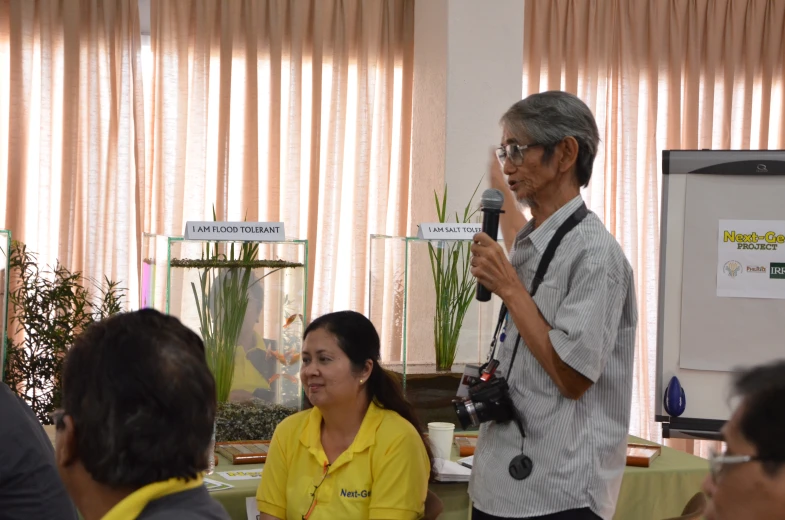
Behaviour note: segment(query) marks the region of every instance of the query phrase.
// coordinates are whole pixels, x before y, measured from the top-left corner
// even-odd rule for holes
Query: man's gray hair
[[[597,153],[599,141],[599,133],[595,119],[589,107],[575,95],[561,91],[549,91],[541,93],[533,94],[514,104],[501,118],[501,124],[516,138],[523,144],[529,142],[543,145],[544,150],[543,161],[549,160],[553,154],[556,145],[565,138],[571,136],[575,138],[579,146],[576,164],[576,173],[579,184],[585,188],[588,184],[592,173],[593,163]]]

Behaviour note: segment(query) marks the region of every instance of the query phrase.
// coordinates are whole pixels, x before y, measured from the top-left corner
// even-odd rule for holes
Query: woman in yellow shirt
[[[262,520],[382,519],[403,520],[422,518],[433,459],[411,405],[403,397],[400,385],[379,366],[380,339],[372,323],[361,314],[349,310],[325,315],[313,321],[305,330],[300,377],[308,400],[314,406],[282,421],[275,430],[257,494],[257,502]]]

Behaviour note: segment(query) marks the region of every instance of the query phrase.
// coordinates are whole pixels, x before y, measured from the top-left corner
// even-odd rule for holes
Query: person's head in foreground
[[[302,353],[301,380],[306,396],[314,407],[289,417],[276,427],[257,495],[257,503],[263,519],[306,518],[310,520],[341,518],[420,518],[423,513],[431,465],[431,456],[422,436],[420,426],[411,406],[403,397],[400,385],[380,365],[380,339],[372,323],[363,315],[351,310],[325,314],[313,321],[305,330]]]
[[[770,520],[785,519],[785,360],[753,368],[738,375],[735,382],[735,391],[742,400],[722,431],[727,446],[725,454],[711,456],[711,473],[705,480],[703,490],[710,500],[705,518],[709,520]]]
[[[535,210],[542,206],[562,205],[579,194],[579,189],[588,185],[599,143],[599,132],[593,115],[587,105],[573,94],[561,91],[550,91],[531,95],[513,105],[501,118],[503,132],[501,145],[497,150],[497,156],[511,189],[519,201]]]
[[[177,319],[149,309],[112,316],[88,327],[75,342],[66,357],[62,377],[63,388],[62,409],[56,415],[56,458],[60,474],[70,494],[85,519],[156,518],[228,519],[220,505],[213,501],[202,484],[202,473],[207,467],[207,454],[212,435],[216,406],[215,382],[206,364],[204,346],[200,338]]]

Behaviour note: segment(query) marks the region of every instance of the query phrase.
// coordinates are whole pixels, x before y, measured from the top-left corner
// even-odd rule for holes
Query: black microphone
[[[499,189],[488,189],[483,192],[481,199],[480,208],[483,214],[482,231],[490,236],[493,240],[497,240],[499,224],[499,217],[502,212],[502,208],[504,200],[504,195]],[[476,300],[486,302],[491,299],[491,292],[485,287],[478,282],[476,292]]]

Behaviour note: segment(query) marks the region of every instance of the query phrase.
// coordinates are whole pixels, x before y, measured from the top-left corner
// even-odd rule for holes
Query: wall
[[[521,98],[523,61],[523,3],[519,0],[494,0],[492,10],[489,3],[472,0],[426,0],[415,3],[414,110],[412,164],[412,200],[410,214],[411,233],[416,235],[417,223],[434,219],[433,190],[441,191],[446,181],[451,195],[447,206],[453,212],[464,207],[482,175],[486,172],[491,150],[500,142],[501,132],[498,122],[504,111]]]
[[[491,148],[498,145],[501,135],[498,120],[506,109],[521,98],[523,59],[523,2],[519,0],[495,0],[491,3],[474,0],[420,0],[415,5],[414,108],[410,218],[410,236],[416,235],[418,223],[435,221],[434,190],[441,193],[446,182],[448,189],[448,215],[462,212],[487,169],[492,156]],[[433,339],[432,322],[434,299],[428,255],[421,255],[411,268],[409,303],[409,358],[413,363],[433,361]],[[467,333],[460,341],[459,357],[467,358],[489,342],[494,311],[486,304],[482,313],[471,309],[463,328]],[[484,179],[474,199],[477,204],[483,190],[489,187]]]

